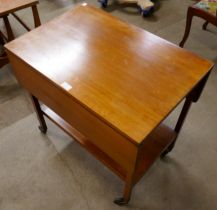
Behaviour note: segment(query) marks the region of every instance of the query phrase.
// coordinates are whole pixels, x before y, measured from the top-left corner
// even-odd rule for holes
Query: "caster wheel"
[[[143,10],[144,9],[141,9],[141,13],[143,17],[147,17],[153,14],[154,10],[154,7],[151,7],[151,8]]]
[[[160,156],[161,160],[162,159],[169,153],[169,150],[167,148]]]
[[[171,152],[173,148],[175,143],[172,144],[164,150],[160,156],[161,159],[163,159],[167,154]]]
[[[123,199],[125,198],[120,197],[122,198],[118,198],[114,200],[114,203],[120,206],[126,205],[129,203]]]
[[[47,128],[43,128],[42,126],[38,126],[39,130],[44,134],[46,134],[47,130]]]
[[[161,160],[162,159],[166,158],[164,157],[169,153],[165,151],[166,152],[163,152],[160,156]]]

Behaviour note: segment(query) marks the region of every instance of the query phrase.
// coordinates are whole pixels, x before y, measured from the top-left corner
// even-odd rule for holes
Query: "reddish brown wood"
[[[186,98],[186,99],[179,117],[174,130],[177,134],[173,141],[168,147],[162,154],[161,157],[164,157],[167,153],[171,152],[174,147],[177,140],[177,138],[181,130],[188,113],[191,106],[192,102],[197,102],[199,99],[202,93],[204,87],[207,81],[210,74],[210,72],[203,77],[203,78],[195,87],[189,94]]]
[[[123,197],[126,199],[121,198],[117,199],[118,202],[122,201],[122,204],[126,203],[130,200],[130,196],[132,191],[132,187],[140,180],[144,173],[153,163],[160,155],[163,150],[173,141],[177,134],[170,128],[163,124],[159,126],[150,134],[142,147],[140,159],[138,161],[137,166],[134,171],[136,173],[127,176],[127,172],[118,164],[111,158],[102,151],[95,145],[63,119],[50,109],[45,106],[41,106],[43,114],[47,117],[63,130],[74,139],[82,146],[86,149],[99,160],[103,163],[109,168],[123,180],[126,181],[126,185],[124,189]]]
[[[41,25],[41,24],[37,8],[38,0],[10,0],[12,1],[4,0],[0,0],[0,18],[3,18],[6,30],[7,35],[3,34],[0,30],[0,34],[1,40],[8,42],[14,39],[15,38],[7,15],[12,14],[19,23],[28,31],[30,31],[30,28],[13,12],[26,8],[31,7],[33,15],[35,27],[37,27]],[[3,66],[8,63],[8,59],[5,56],[1,56],[0,59],[0,68]]]
[[[192,19],[195,16],[199,17],[205,20],[206,22],[204,23],[202,28],[205,30],[206,30],[208,23],[210,23],[216,26],[217,26],[217,16],[215,16],[195,6],[195,4],[191,6],[190,5],[187,12],[186,25],[184,35],[181,42],[180,42],[179,46],[182,47],[183,47],[189,35],[191,27]]]
[[[191,92],[191,96],[190,94],[189,98],[190,96],[193,102],[197,102],[199,99],[201,95],[204,88],[204,86],[205,86],[210,74],[210,72],[208,72],[198,83]]]
[[[176,132],[176,136],[175,137],[171,143],[162,154],[161,156],[162,158],[170,152],[171,152],[174,147],[178,136],[180,132],[186,118],[192,103],[192,98],[188,97],[186,97],[185,102],[179,117],[174,130]]]
[[[159,126],[152,131],[143,143],[139,150],[139,156],[140,158],[138,159],[137,166],[135,171],[134,184],[136,184],[150,167],[153,163],[167,148],[175,139],[177,137],[177,133],[171,128],[162,123]]]
[[[7,36],[7,42],[8,42],[14,39],[14,35],[9,21],[8,16],[9,15],[4,15],[6,16],[3,16],[4,23],[6,28]]]
[[[17,39],[6,45],[7,51],[16,76],[19,81],[25,88],[53,111],[59,118],[43,110],[43,114],[49,117],[68,133],[73,136],[75,132],[70,131],[75,129],[85,137],[85,143],[80,142],[78,134],[77,139],[82,145],[116,173],[125,180],[124,196],[114,202],[121,204],[125,204],[129,201],[133,186],[142,176],[166,148],[173,142],[177,135],[176,131],[165,126],[161,123],[182,100],[191,93],[200,81],[211,71],[213,63],[178,47],[148,32],[129,24],[125,23],[114,17],[94,7],[83,4],[76,7],[72,10]]]
[[[34,20],[35,28],[41,25],[41,23],[37,8],[37,5],[33,5],[32,7],[32,11]]]
[[[85,148],[95,156],[98,160],[102,161],[102,163],[106,164],[112,171],[118,175],[121,179],[125,180],[126,178],[126,171],[118,164],[105,153],[98,148],[97,145],[95,145],[90,141],[83,135],[63,119],[50,109],[45,106],[43,106],[41,107],[44,115],[58,126],[63,130],[70,136],[74,139],[82,146]]]
[[[39,1],[37,0],[0,0],[0,17],[17,11],[22,9],[30,7],[39,3]]]
[[[189,35],[191,27],[192,21],[193,16],[194,16],[192,12],[192,8],[190,7],[189,6],[187,13],[186,25],[184,35],[182,40],[179,45],[181,47],[183,47]]]

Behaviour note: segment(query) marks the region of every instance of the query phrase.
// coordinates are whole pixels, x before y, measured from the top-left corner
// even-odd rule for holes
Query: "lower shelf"
[[[167,147],[176,137],[176,133],[170,128],[162,123],[148,136],[138,148],[139,153],[138,160],[135,172],[135,176],[134,183],[138,182],[143,175],[154,162]],[[110,157],[101,150],[95,145],[91,142],[83,135],[64,120],[58,115],[50,109],[43,105],[41,108],[44,115],[52,121],[85,148],[93,155],[104,164],[121,178],[121,179],[126,180],[127,172],[118,164]]]
[[[85,148],[93,155],[110,169],[115,173],[122,179],[125,180],[126,174],[126,170],[125,172],[119,164],[118,164],[111,158],[101,150],[95,145],[91,142],[83,135],[69,124],[58,115],[50,109],[48,108],[44,105],[42,105],[41,108],[45,116],[48,118],[63,130],[70,136],[75,140],[82,146]]]

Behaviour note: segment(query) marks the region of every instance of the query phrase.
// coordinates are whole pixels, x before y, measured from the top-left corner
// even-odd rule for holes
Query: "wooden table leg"
[[[42,111],[38,100],[35,96],[31,95],[30,94],[32,102],[36,113],[37,115],[38,121],[39,119],[39,125],[40,123],[39,127],[40,131],[45,134],[47,131],[47,126],[44,118],[43,113]]]
[[[7,42],[8,42],[14,39],[14,35],[9,21],[8,16],[9,15],[5,15],[4,17],[3,15],[3,19],[7,33]]]
[[[175,130],[177,134],[175,139],[174,140],[161,155],[161,158],[165,157],[169,152],[171,152],[174,147],[181,129],[183,125],[187,115],[192,103],[192,99],[189,97],[187,97],[185,101],[184,105],[181,112],[176,125],[174,130]]]
[[[37,8],[37,5],[33,5],[35,6],[32,6],[32,11],[34,20],[35,28],[41,25],[41,23],[39,15]]]
[[[129,173],[127,176],[125,184],[124,189],[123,197],[118,198],[114,200],[114,203],[121,206],[123,205],[127,205],[130,200],[133,187],[133,176],[134,172],[133,174]]]
[[[193,14],[192,9],[190,6],[188,9],[186,23],[185,32],[182,40],[179,44],[180,47],[183,47],[189,35],[191,27],[192,19],[194,15]]]
[[[174,140],[162,154],[161,156],[162,158],[170,152],[171,152],[174,147],[177,140],[179,134],[183,125],[189,110],[191,106],[192,102],[194,102],[194,103],[198,101],[200,97],[206,83],[210,73],[210,71],[198,84],[189,94],[186,98],[185,102],[180,115],[178,119],[177,123],[174,130],[177,134],[176,138]]]

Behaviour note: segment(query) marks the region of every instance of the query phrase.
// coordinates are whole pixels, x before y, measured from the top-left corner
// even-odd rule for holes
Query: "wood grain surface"
[[[132,141],[136,144],[140,144],[147,136],[175,107],[210,70],[213,65],[210,61],[204,59],[150,33],[120,20],[99,9],[83,4],[76,7],[72,10],[13,41],[6,45],[6,48],[9,53],[20,58],[34,69],[28,71],[34,71],[60,88],[65,89],[68,95],[99,119]]]

